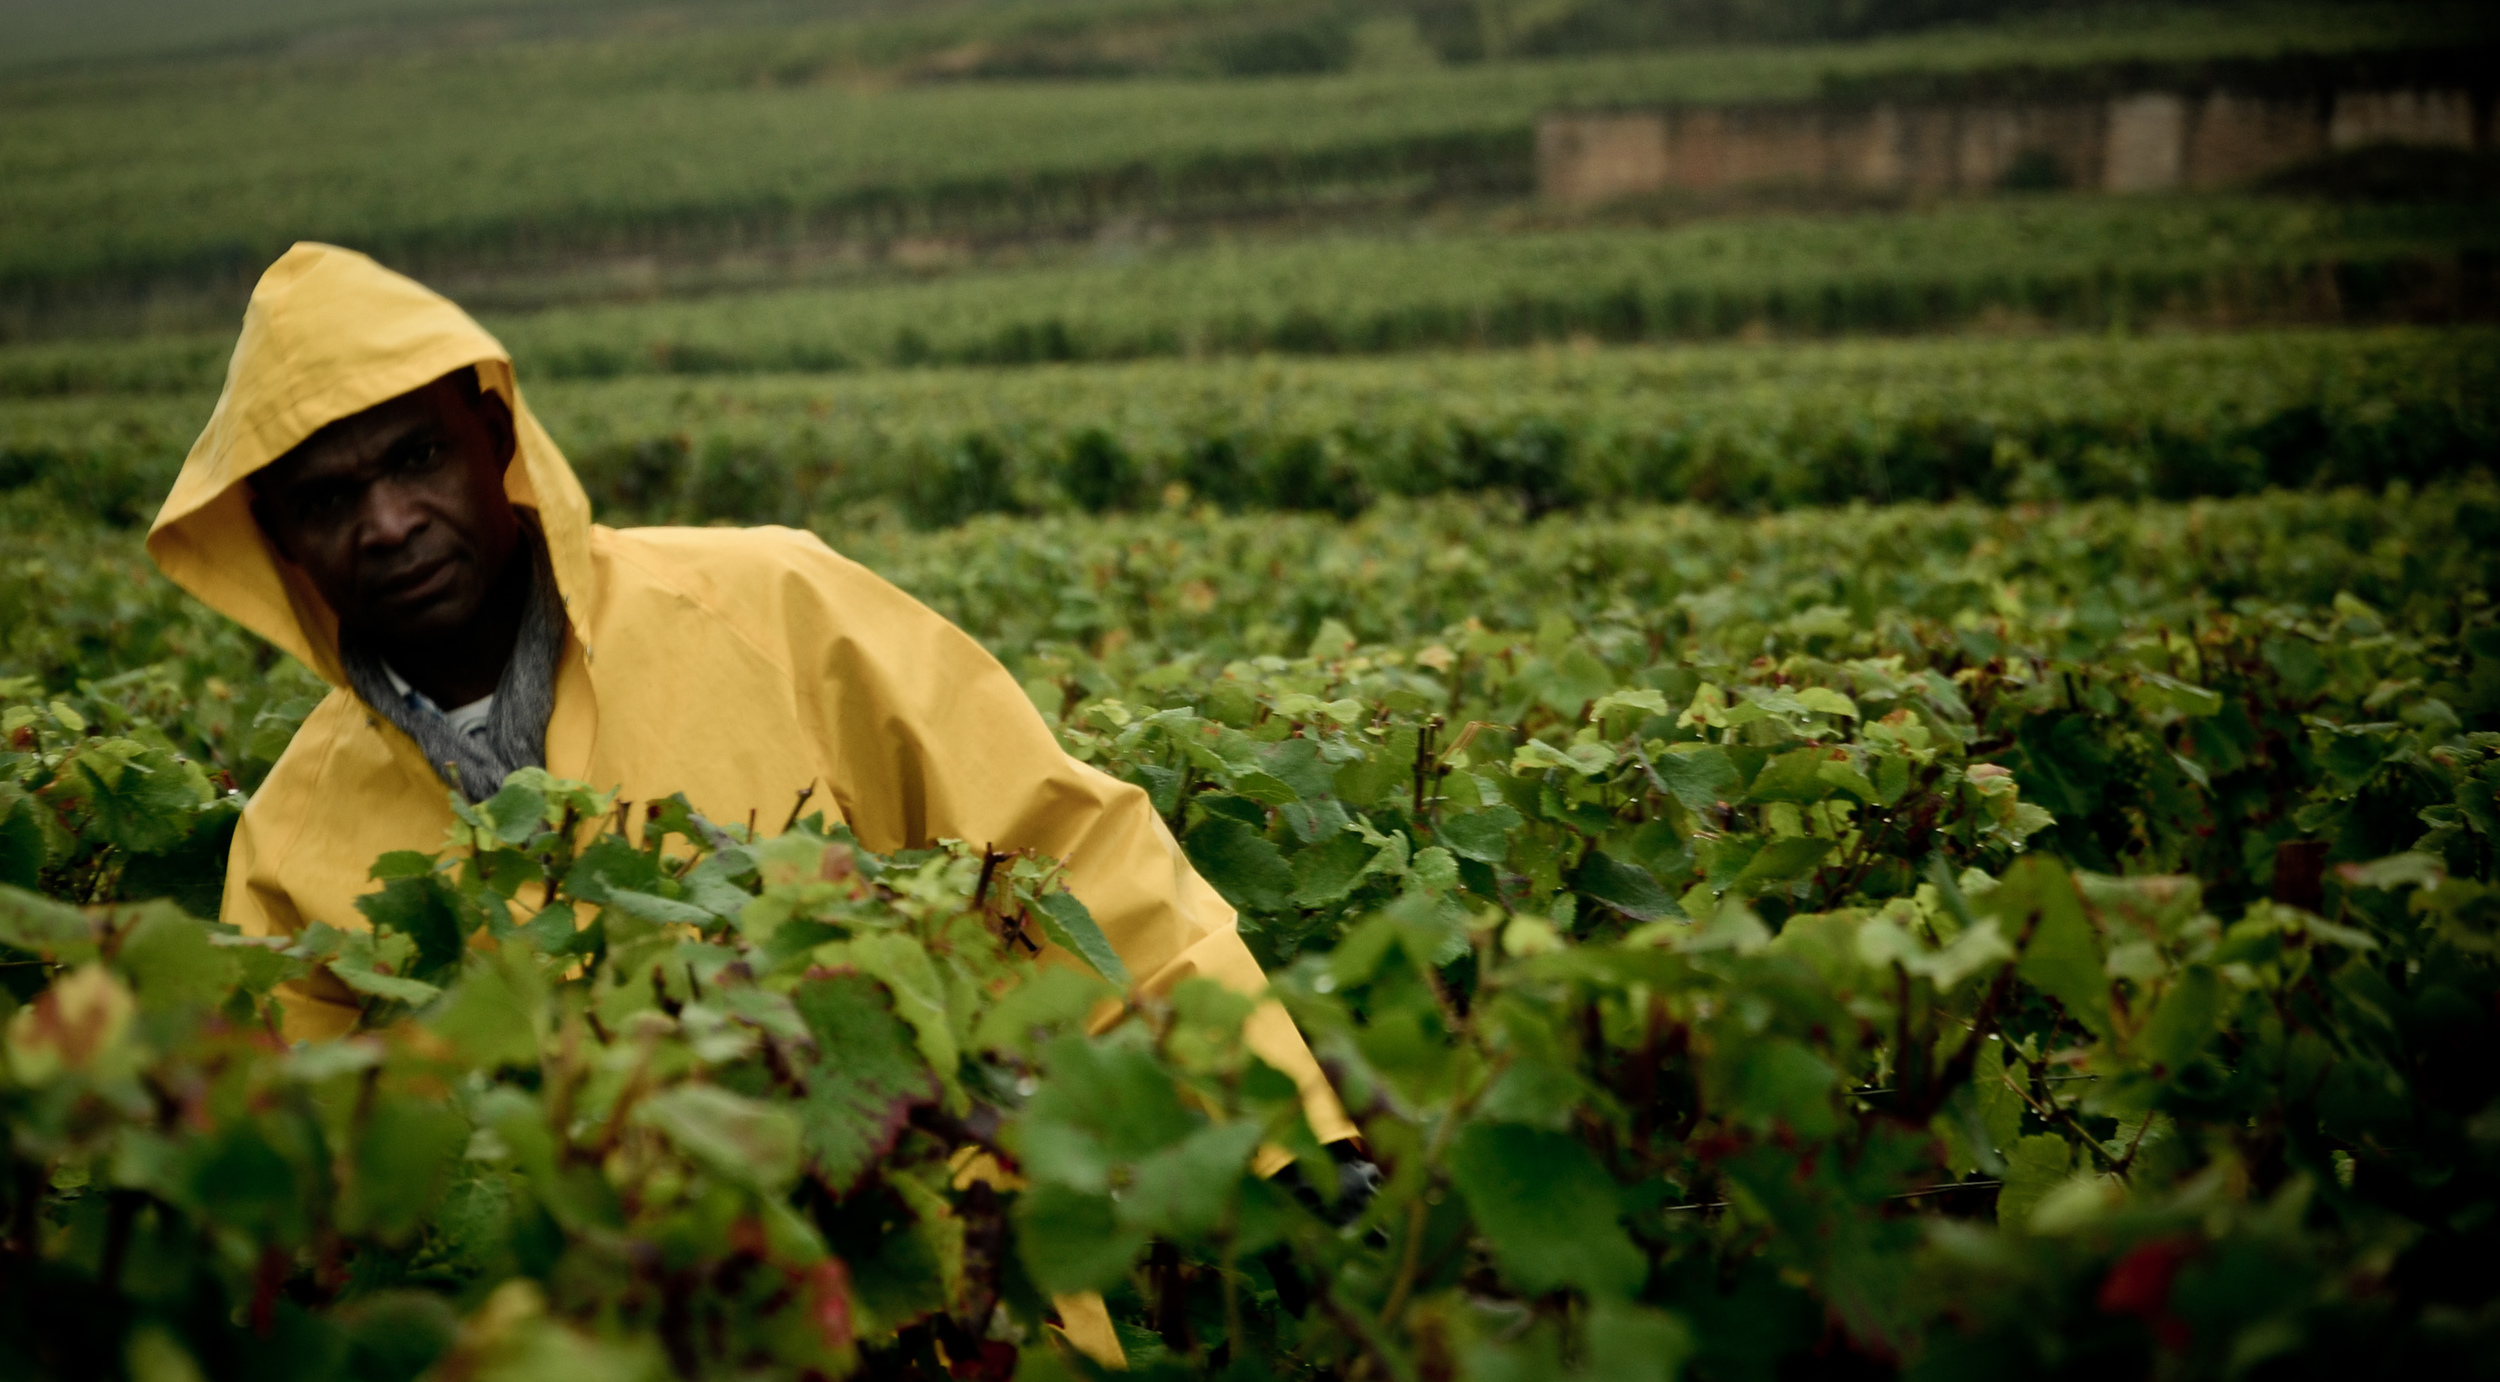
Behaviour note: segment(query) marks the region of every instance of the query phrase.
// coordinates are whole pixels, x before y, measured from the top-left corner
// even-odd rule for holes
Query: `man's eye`
[[[424,473],[436,469],[448,454],[449,447],[441,441],[429,441],[406,448],[399,454],[397,468],[401,473],[412,474]]]

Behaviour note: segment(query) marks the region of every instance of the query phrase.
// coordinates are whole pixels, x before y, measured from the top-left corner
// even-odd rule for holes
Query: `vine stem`
[[[1225,1253],[1219,1266],[1222,1303],[1226,1326],[1226,1345],[1232,1357],[1238,1359],[1246,1353],[1245,1325],[1240,1303],[1238,1280],[1238,1258],[1233,1244],[1237,1223],[1228,1221]],[[1237,1220],[1237,1213],[1228,1213],[1228,1220]]]
[[[1421,727],[1413,767],[1412,818],[1420,822],[1423,816],[1428,783],[1433,759],[1432,743],[1443,722],[1439,716],[1434,716]]]
[[[1930,766],[1922,772],[1918,780],[1890,804],[1878,808],[1875,818],[1860,829],[1851,853],[1839,864],[1841,882],[1824,894],[1826,903],[1838,903],[1853,893],[1875,862],[1874,844],[1893,828],[1897,815],[1924,803],[1941,773],[1940,767]]]
[[[2152,1115],[2148,1113],[2141,1121],[2123,1156],[2112,1166],[2112,1173],[2125,1178],[2135,1158],[2152,1123]]]
[[[1421,1246],[1427,1225],[1429,1208],[1424,1197],[1430,1186],[1431,1168],[1445,1153],[1454,1129],[1486,1090],[1499,1078],[1510,1062],[1506,1055],[1487,1071],[1484,1078],[1440,1120],[1422,1154],[1426,1183],[1410,1205],[1409,1222],[1398,1271],[1380,1314],[1383,1328],[1391,1327],[1410,1295],[1421,1264]]]
[[[2002,1179],[1984,1179],[1940,1183],[1906,1191],[1892,1193],[1884,1197],[1886,1202],[1897,1202],[1967,1191],[2002,1188]],[[1722,1199],[1665,1206],[1660,1212],[1669,1214],[1713,1211],[1728,1208],[1732,1201]]]
[[[2069,1129],[2097,1154],[2116,1167],[2118,1159],[2110,1156],[2108,1147],[2082,1127],[2070,1108],[2058,1103],[2052,1098],[2045,1105],[2020,1084],[2007,1077],[2005,1082],[2043,1121],[2062,1125]],[[2035,1078],[2041,1077],[2042,1065],[2016,1050],[2015,1056]]]
[[[1323,1284],[1318,1299],[1323,1309],[1363,1347],[1365,1359],[1374,1363],[1398,1382],[1418,1382],[1414,1368],[1404,1360],[1396,1356],[1358,1312],[1349,1310],[1337,1299],[1333,1282]]]
[[[1982,1043],[1998,1030],[2000,1009],[2009,997],[2022,955],[2036,931],[2043,914],[2037,908],[2027,916],[2023,929],[2011,946],[2015,957],[2006,961],[1998,971],[1971,1022],[1970,1034],[1929,1084],[1920,1103],[1906,1108],[1894,1117],[1899,1121],[1918,1126],[1933,1118],[1953,1089],[1971,1076]]]
[[[1424,1195],[1420,1192],[1410,1204],[1407,1229],[1399,1266],[1392,1290],[1381,1310],[1381,1320],[1384,1327],[1393,1327],[1409,1296],[1420,1265],[1421,1247],[1427,1226],[1428,1208]]]
[[[816,782],[812,778],[809,784],[798,791],[783,828],[785,834],[796,827],[802,810],[816,792]]]
[[[1502,729],[1507,727],[1492,721],[1475,720],[1467,723],[1454,743],[1434,756],[1436,769],[1446,770],[1458,754],[1467,750],[1480,732],[1486,729]]]

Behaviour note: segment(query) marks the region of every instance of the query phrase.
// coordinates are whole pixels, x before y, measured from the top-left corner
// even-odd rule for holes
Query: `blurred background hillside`
[[[205,415],[253,277],[296,238],[360,247],[454,295],[512,344],[534,396],[619,517],[948,520],[986,509],[1152,507],[1173,495],[1349,511],[1386,492],[1509,487],[1535,507],[1612,494],[1752,505],[1852,497],[2217,492],[2335,472],[2443,473],[2487,445],[2494,298],[2493,7],[2474,4],[2093,4],[2080,0],[773,0],[328,0],[0,2],[0,481],[124,523],[138,520]]]

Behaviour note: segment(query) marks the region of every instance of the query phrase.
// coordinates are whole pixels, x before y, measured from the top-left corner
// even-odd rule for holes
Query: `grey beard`
[[[544,767],[544,740],[553,705],[555,674],[566,636],[566,620],[543,540],[526,522],[521,533],[529,585],[515,646],[496,687],[487,733],[479,739],[458,733],[440,711],[411,705],[398,694],[380,656],[351,637],[342,637],[341,657],[355,692],[367,705],[414,739],[440,777],[474,803],[490,798],[512,772],[524,767]]]

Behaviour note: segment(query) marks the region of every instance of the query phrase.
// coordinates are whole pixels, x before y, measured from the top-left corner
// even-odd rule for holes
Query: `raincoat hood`
[[[527,408],[505,347],[448,299],[352,250],[308,242],[296,244],[263,274],[251,296],[223,390],[147,537],[148,550],[164,574],[195,597],[294,655],[335,687],[345,685],[336,618],[304,573],[271,547],[251,513],[247,479],[329,424],[406,393],[463,367],[476,367],[482,386],[502,395],[514,415],[517,453],[505,471],[505,490],[515,504],[536,511],[567,610],[591,594],[590,509],[586,494],[556,445]]]

